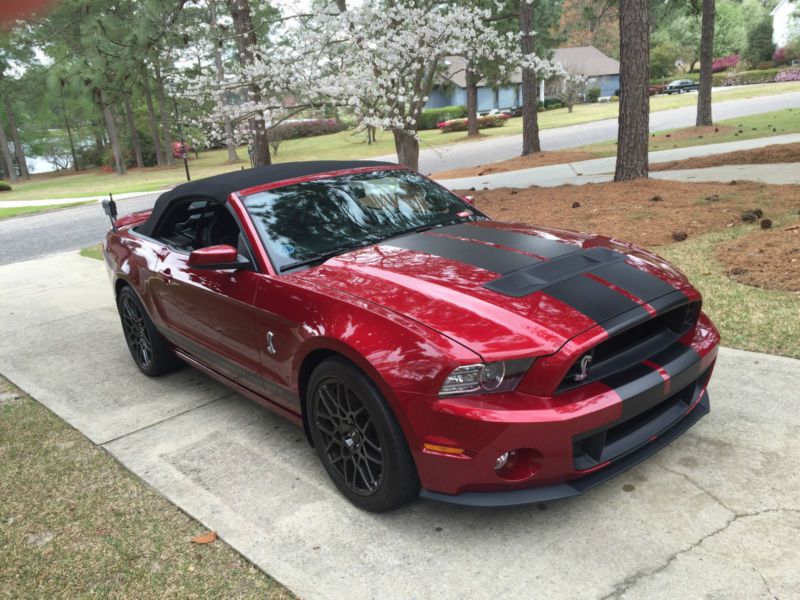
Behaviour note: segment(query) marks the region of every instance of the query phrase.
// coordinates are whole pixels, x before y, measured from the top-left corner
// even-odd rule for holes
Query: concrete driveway
[[[136,371],[125,347],[102,264],[72,253],[0,267],[0,372],[118,458],[128,468],[303,598],[504,598],[788,598],[800,596],[800,474],[796,467],[800,462],[800,361],[723,349],[711,387],[712,412],[692,430],[645,463],[578,498],[552,504],[497,511],[462,509],[419,501],[391,514],[373,515],[355,510],[333,489],[301,431],[190,369],[159,379],[148,379]]]

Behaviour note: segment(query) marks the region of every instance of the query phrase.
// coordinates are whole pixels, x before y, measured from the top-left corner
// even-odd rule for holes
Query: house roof
[[[582,47],[559,48],[554,51],[553,60],[562,64],[566,70],[572,73],[590,76],[611,75],[620,73],[620,62],[606,55],[593,46],[584,46]]]
[[[592,46],[585,46],[581,47],[559,48],[554,50],[553,60],[562,64],[565,69],[572,73],[585,75],[590,77],[594,76],[618,74],[620,70],[620,63]],[[444,62],[445,69],[439,77],[440,83],[449,83],[461,88],[466,88],[466,66],[467,62],[462,56],[447,56]],[[510,83],[521,83],[521,69],[516,69],[509,78]],[[485,85],[485,81],[481,80],[478,85]]]
[[[781,0],[781,1],[776,4],[776,5],[770,13],[771,17],[777,15],[784,5],[787,5],[789,2],[789,0]]]

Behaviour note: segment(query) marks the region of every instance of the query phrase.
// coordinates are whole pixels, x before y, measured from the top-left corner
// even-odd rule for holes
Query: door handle
[[[162,280],[163,280],[167,282],[172,282],[171,269],[168,267],[158,272],[159,276]]]

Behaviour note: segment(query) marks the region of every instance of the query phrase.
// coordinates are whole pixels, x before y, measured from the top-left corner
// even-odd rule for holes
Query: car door
[[[241,233],[237,223],[225,205],[205,200],[181,202],[173,209],[176,213],[165,216],[167,226],[158,233],[165,246],[165,250],[157,267],[155,296],[160,316],[167,328],[167,334],[175,345],[202,363],[239,384],[259,393],[263,393],[263,381],[260,374],[260,357],[257,338],[254,333],[253,305],[260,275],[252,270],[240,269],[201,269],[188,266],[190,251],[203,247],[221,244],[239,245]]]

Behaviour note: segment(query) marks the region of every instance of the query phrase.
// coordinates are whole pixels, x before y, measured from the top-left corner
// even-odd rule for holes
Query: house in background
[[[790,38],[794,28],[800,29],[800,10],[798,10],[799,2],[790,0],[781,0],[770,13],[773,21],[773,36],[772,40],[777,48],[782,48],[786,45]],[[800,35],[800,30],[796,32]]]
[[[560,63],[570,73],[586,75],[588,79],[587,87],[598,87],[601,91],[600,97],[614,95],[619,87],[619,61],[609,57],[592,46],[560,48],[554,51],[553,60]],[[440,108],[446,106],[466,104],[466,61],[462,57],[450,56],[444,62],[444,68],[429,96],[426,108]],[[485,81],[481,81],[478,86],[478,112],[495,109],[508,109],[522,105],[521,79],[521,71],[516,69],[505,85],[498,87],[487,86]],[[543,99],[546,91],[553,94],[562,86],[560,78],[546,82],[540,80],[539,99]]]

